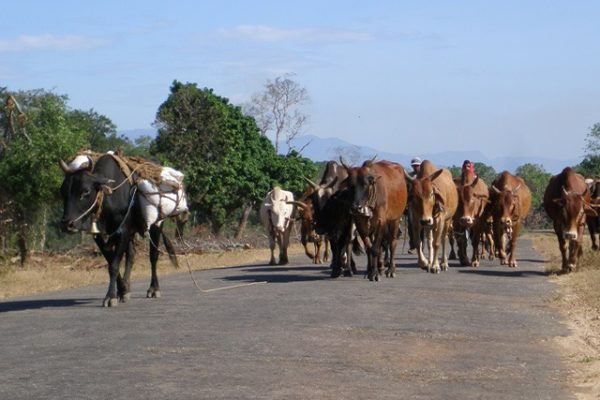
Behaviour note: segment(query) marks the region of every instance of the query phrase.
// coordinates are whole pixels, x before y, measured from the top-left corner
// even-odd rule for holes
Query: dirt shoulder
[[[94,284],[108,283],[108,277],[106,263],[102,256],[92,256],[91,245],[89,254],[78,255],[66,254],[33,254],[26,266],[21,268],[18,264],[12,264],[0,266],[0,299],[36,294],[86,286]],[[269,262],[270,252],[268,248],[257,248],[255,249],[236,249],[228,251],[179,254],[178,259],[180,267],[176,268],[171,264],[166,255],[161,255],[158,264],[158,278],[175,273],[187,272],[188,267],[193,270],[210,269]],[[150,266],[148,253],[144,246],[138,246],[135,263],[132,272],[132,279],[150,279]],[[290,245],[289,252],[290,256],[303,253],[302,247],[299,243]]]
[[[556,344],[569,363],[570,375],[569,380],[577,399],[588,400],[600,398],[600,253],[592,251],[590,242],[586,236],[584,247],[584,254],[580,261],[577,272],[566,275],[552,275],[551,279],[555,281],[560,287],[560,294],[551,301],[564,316],[567,324],[571,332],[570,336],[556,338]],[[556,237],[553,232],[528,234],[534,241],[534,246],[548,261],[548,272],[555,273],[560,270],[560,253]]]

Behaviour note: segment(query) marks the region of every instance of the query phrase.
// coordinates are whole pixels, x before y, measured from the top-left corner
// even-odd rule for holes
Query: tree
[[[51,206],[58,204],[58,191],[64,175],[58,166],[57,160],[72,157],[78,149],[86,145],[86,139],[79,131],[71,129],[67,120],[66,96],[62,96],[41,90],[13,93],[27,114],[26,126],[31,142],[23,137],[13,138],[0,165],[0,188],[4,199],[10,201],[22,263],[24,263],[27,255],[27,241],[38,219],[45,233],[47,212]]]
[[[515,172],[517,176],[519,176],[525,180],[525,182],[531,191],[532,197],[532,209],[534,210],[541,209],[544,193],[550,179],[552,175],[544,170],[543,165],[528,163],[518,167]]]
[[[600,122],[597,123],[591,128],[586,137],[586,141],[585,156],[581,163],[575,167],[578,172],[587,177],[596,177],[600,176]]]
[[[241,208],[247,208],[259,203],[276,182],[286,188],[299,186],[303,175],[311,176],[315,169],[314,164],[293,154],[283,157],[277,155],[269,139],[261,134],[253,118],[242,114],[241,108],[230,104],[228,100],[213,93],[212,89],[199,89],[195,83],[182,83],[174,81],[168,98],[158,108],[155,125],[159,130],[151,151],[160,158],[186,173],[190,209],[198,215],[201,222],[209,222],[214,233],[219,233],[227,218]]]
[[[274,81],[268,80],[265,86],[264,92],[253,95],[250,103],[245,105],[244,110],[246,114],[254,117],[262,135],[273,134],[276,154],[279,154],[281,140],[285,140],[289,152],[294,150],[299,152],[303,149],[294,149],[292,141],[301,134],[308,116],[300,111],[300,107],[309,101],[308,91],[291,78],[293,74],[287,74],[282,77],[277,77]]]
[[[473,162],[475,172],[480,179],[482,179],[489,187],[497,175],[497,173],[494,168],[484,163],[480,162]],[[454,165],[448,168],[452,174],[454,178],[462,176],[461,175],[462,168],[459,166]]]

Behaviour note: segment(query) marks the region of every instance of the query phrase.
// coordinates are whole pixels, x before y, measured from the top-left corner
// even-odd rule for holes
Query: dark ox
[[[327,201],[333,194],[339,190],[341,182],[345,180],[347,176],[346,169],[334,161],[329,161],[326,165],[319,185],[309,179],[305,178],[309,185],[301,197],[299,201],[295,202],[298,208],[299,216],[301,223],[301,242],[305,250],[305,254],[312,259],[315,264],[321,264],[320,250],[321,246],[325,246],[323,261],[327,261],[328,255],[328,236],[319,234],[315,230],[316,221],[321,215],[324,207]],[[313,243],[314,247],[314,253],[309,250],[308,243]]]
[[[488,202],[489,196],[489,191],[487,185],[478,176],[475,179],[469,182],[457,183],[458,203],[458,207],[453,220],[453,227],[457,234],[457,239],[459,258],[461,264],[477,267],[480,262],[479,244],[485,231],[487,222],[483,215]],[[470,262],[467,256],[467,233],[471,240],[473,252]]]
[[[413,225],[413,235],[416,239],[419,266],[423,269],[427,268],[429,272],[440,273],[440,266],[445,271],[448,267],[448,260],[445,249],[446,239],[457,207],[458,199],[457,191],[450,172],[446,169],[438,169],[430,160],[424,160],[416,177],[405,176],[412,181],[413,189],[411,199],[409,203],[410,210],[413,220],[418,222]],[[429,246],[428,259],[424,255],[421,235],[422,231],[426,235]],[[442,259],[441,265],[438,257],[440,247]]]
[[[387,161],[376,162],[368,161],[358,168],[351,168],[345,165],[348,175],[346,183],[352,197],[351,213],[358,232],[366,248],[368,262],[367,275],[370,280],[378,280],[383,270],[383,252],[384,236],[387,250],[391,256],[386,273],[387,277],[394,277],[396,268],[393,258],[395,251],[400,220],[406,207],[407,199],[407,188],[404,169],[401,165]]]
[[[529,189],[522,178],[512,175],[508,171],[504,171],[494,180],[490,192],[490,210],[494,226],[494,239],[501,265],[507,265],[510,267],[517,267],[516,254],[518,234],[523,223],[531,208],[531,193]],[[507,246],[507,238],[509,242]]]
[[[124,302],[130,298],[130,273],[134,261],[135,251],[133,240],[136,232],[143,236],[145,232],[145,225],[138,204],[135,200],[136,188],[132,186],[112,155],[105,155],[100,157],[92,168],[89,164],[82,169],[73,170],[61,160],[60,165],[66,174],[60,190],[64,206],[63,216],[60,225],[62,231],[72,233],[83,231],[90,231],[92,217],[97,218],[99,233],[94,234],[94,240],[108,263],[109,283],[103,306],[108,307],[116,307],[119,301]],[[150,226],[150,257],[152,277],[146,297],[160,297],[160,290],[156,268],[159,252],[157,246],[162,236],[171,260],[177,266],[177,262],[173,247],[167,237],[163,235],[160,224]],[[125,256],[125,266],[124,275],[120,274],[120,266],[123,256]]]
[[[592,216],[587,218],[587,222],[588,228],[592,243],[592,250],[599,250],[598,240],[598,236],[600,233],[600,216]],[[600,206],[600,179],[596,178],[590,178],[585,180],[589,190],[591,197],[590,201],[593,206],[596,207]]]
[[[562,259],[562,272],[567,273],[573,271],[577,265],[577,260],[582,252],[582,243],[586,218],[593,218],[598,216],[597,212],[590,205],[591,196],[583,176],[579,175],[572,168],[567,167],[559,174],[551,178],[544,194],[544,207],[553,224],[554,230],[558,238]]]

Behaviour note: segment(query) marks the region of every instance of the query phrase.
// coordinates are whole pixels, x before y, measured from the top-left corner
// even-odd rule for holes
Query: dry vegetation
[[[600,399],[600,252],[592,252],[589,237],[585,236],[584,255],[580,260],[578,270],[574,273],[566,275],[553,275],[552,279],[560,285],[560,295],[551,300],[566,317],[567,323],[571,331],[571,336],[557,338],[558,345],[569,361],[571,372],[571,383],[578,399]],[[542,253],[549,261],[548,268],[548,273],[555,273],[559,271],[561,262],[557,239],[554,233],[537,233],[532,235],[536,249]]]
[[[18,263],[10,263],[0,266],[0,299],[79,287],[94,284],[108,284],[108,275],[105,261],[103,257],[97,254],[93,243],[64,254],[33,254],[26,267],[20,267]],[[172,273],[187,273],[189,265],[192,270],[208,269],[268,262],[271,252],[266,248],[247,248],[255,246],[229,246],[223,243],[220,247],[228,250],[215,251],[197,250],[187,252],[178,256],[180,268],[176,269],[169,261],[167,256],[163,255],[159,258],[158,269],[159,278]],[[146,243],[138,240],[136,259],[132,273],[132,279],[149,279],[150,275],[149,260]],[[290,255],[302,253],[303,249],[300,244],[292,244],[289,250]],[[211,247],[218,247],[215,240]]]

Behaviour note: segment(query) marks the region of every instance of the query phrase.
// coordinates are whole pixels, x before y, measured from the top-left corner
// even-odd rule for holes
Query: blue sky
[[[310,119],[305,132],[324,137],[338,137],[354,143],[406,154],[419,154],[450,150],[479,150],[489,156],[530,155],[567,159],[582,157],[588,128],[600,120],[600,1],[334,1],[124,1],[81,2],[56,0],[49,2],[23,0],[3,3],[3,25],[0,35],[0,85],[14,90],[44,88],[69,96],[72,108],[93,109],[111,118],[121,130],[151,127],[158,106],[166,99],[172,80],[195,82],[240,105],[272,78],[294,72],[294,79],[308,90],[312,102],[304,108]]]

